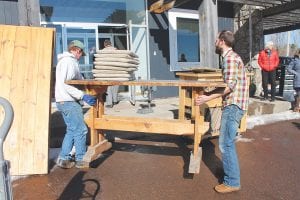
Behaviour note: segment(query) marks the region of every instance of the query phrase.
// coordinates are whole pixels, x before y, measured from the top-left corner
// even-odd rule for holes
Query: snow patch
[[[300,119],[300,113],[296,113],[291,111],[287,111],[285,112],[277,113],[273,114],[269,114],[257,116],[251,116],[247,117],[247,129],[251,129],[255,127],[255,126],[268,124],[280,121],[283,121],[296,119]]]

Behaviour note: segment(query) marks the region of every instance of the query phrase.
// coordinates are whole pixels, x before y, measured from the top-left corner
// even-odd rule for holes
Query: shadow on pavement
[[[83,178],[86,172],[82,171],[80,171],[73,177],[62,193],[58,199],[59,200],[74,199],[95,199],[100,190],[100,184],[97,180],[93,179],[88,179],[84,180]]]

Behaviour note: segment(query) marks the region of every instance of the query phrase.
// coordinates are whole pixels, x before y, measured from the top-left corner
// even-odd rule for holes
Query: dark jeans
[[[271,99],[274,100],[275,98],[276,85],[275,82],[276,74],[276,70],[268,72],[266,71],[262,71],[262,83],[264,94],[264,98],[268,98],[268,83],[272,84],[271,85]]]

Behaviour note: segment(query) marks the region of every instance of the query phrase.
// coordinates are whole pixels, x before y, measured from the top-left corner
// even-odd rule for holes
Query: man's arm
[[[216,98],[225,96],[229,94],[232,90],[228,87],[224,88],[226,89],[220,88],[213,91],[215,93],[207,95],[202,95],[198,96],[195,100],[195,104],[198,106]]]

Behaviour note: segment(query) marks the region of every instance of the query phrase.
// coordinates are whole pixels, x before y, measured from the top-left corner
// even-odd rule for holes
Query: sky
[[[265,35],[265,42],[272,41],[277,45],[284,46],[286,46],[288,44],[296,44],[298,49],[299,47],[300,49],[300,29],[297,29],[297,30],[286,32],[277,33],[275,34]]]

